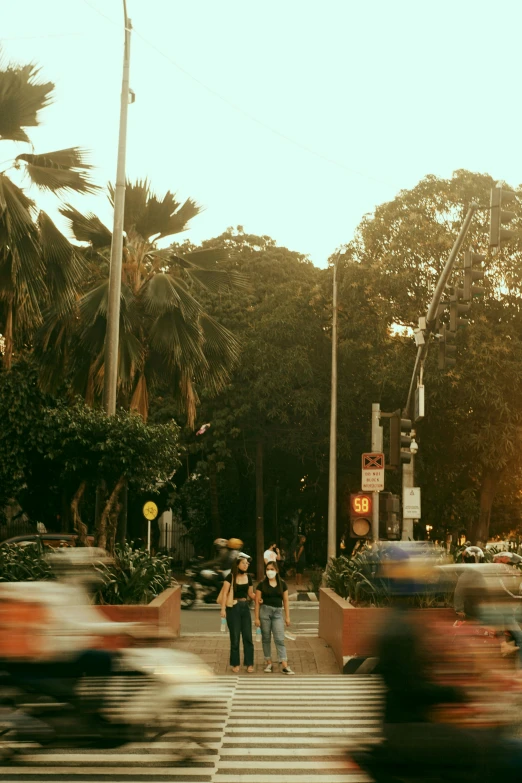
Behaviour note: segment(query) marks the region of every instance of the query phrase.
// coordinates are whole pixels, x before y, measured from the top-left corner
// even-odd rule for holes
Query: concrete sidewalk
[[[333,674],[341,674],[333,653],[324,640],[317,637],[297,637],[295,641],[285,640],[289,660],[289,664],[296,674],[304,675]],[[219,675],[232,673],[229,664],[230,643],[228,633],[223,635],[181,637],[173,644],[173,648],[196,654]],[[262,645],[254,642],[255,654],[255,675],[270,676],[263,673],[264,663]],[[278,661],[274,647],[272,653],[272,661]],[[242,666],[241,675],[248,676],[246,670]],[[286,676],[279,673],[276,665],[275,670],[280,677]]]

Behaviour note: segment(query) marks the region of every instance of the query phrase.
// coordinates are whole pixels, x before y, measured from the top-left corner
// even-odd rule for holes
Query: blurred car
[[[30,545],[36,545],[42,553],[46,548],[53,548],[75,547],[78,540],[78,536],[74,534],[60,534],[47,533],[43,534],[29,534],[12,537],[0,542],[0,547],[8,545],[15,545],[24,547]],[[94,538],[88,535],[87,539],[89,546],[93,546]]]

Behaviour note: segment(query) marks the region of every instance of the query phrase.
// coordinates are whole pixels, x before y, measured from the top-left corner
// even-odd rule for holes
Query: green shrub
[[[0,546],[0,581],[5,582],[38,581],[55,578],[48,563],[37,544],[30,544],[26,546],[15,545],[11,545]]]
[[[321,567],[314,567],[309,573],[310,582],[307,589],[311,592],[318,593],[321,586],[322,586],[324,573]]]
[[[106,565],[100,563],[97,567],[105,582],[96,595],[96,603],[103,604],[146,604],[170,586],[173,582],[171,557],[161,555],[152,555],[143,549],[133,550],[130,544],[116,546],[113,564]]]
[[[339,596],[359,605],[372,606],[385,606],[389,604],[392,596],[388,579],[381,576],[380,564],[385,550],[379,545],[369,545],[349,557],[341,556],[330,561],[326,571],[325,578],[326,586],[334,590]],[[434,584],[425,584],[423,588],[410,599],[412,605],[419,608],[425,608],[451,605],[452,595],[447,593],[445,589],[438,590]]]

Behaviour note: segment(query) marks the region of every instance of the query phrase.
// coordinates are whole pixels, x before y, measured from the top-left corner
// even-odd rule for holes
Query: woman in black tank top
[[[243,639],[244,661],[248,673],[254,673],[254,648],[252,636],[252,620],[250,608],[250,602],[255,599],[251,576],[247,573],[249,565],[249,557],[240,557],[233,563],[232,572],[225,580],[221,598],[221,617],[226,618],[230,636],[231,649],[230,654],[230,664],[234,673],[238,673],[240,669],[240,640]]]

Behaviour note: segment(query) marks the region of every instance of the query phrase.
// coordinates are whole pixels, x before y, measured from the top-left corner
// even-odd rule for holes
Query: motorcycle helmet
[[[214,546],[219,549],[226,548],[228,545],[227,539],[219,538],[214,541]]]
[[[237,538],[230,538],[227,545],[229,549],[237,550],[241,550],[243,543],[244,542]]]
[[[480,547],[476,546],[467,546],[462,553],[462,559],[464,562],[477,563],[484,561],[484,552]]]
[[[246,560],[250,563],[252,560],[251,556],[250,556],[244,552],[239,552],[237,556],[237,560],[245,559]]]

